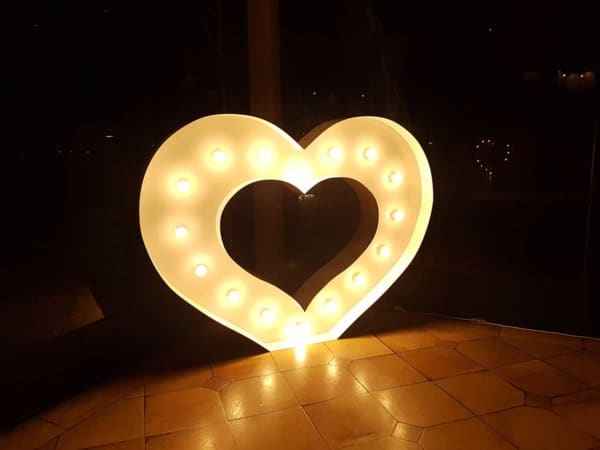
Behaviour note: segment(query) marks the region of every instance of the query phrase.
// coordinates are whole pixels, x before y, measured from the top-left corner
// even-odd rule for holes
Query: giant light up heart
[[[431,214],[433,193],[430,169],[422,148],[410,133],[395,122],[379,117],[358,117],[340,121],[328,128],[304,149],[287,134],[269,122],[251,116],[223,114],[204,117],[183,127],[164,142],[152,159],[145,174],[140,195],[140,223],[143,240],[154,266],[167,285],[182,298],[208,316],[272,351],[297,345],[336,339],[395,282],[414,257],[423,239]],[[251,183],[263,180],[278,180],[290,183],[305,193],[322,180],[340,177],[353,179],[365,186],[375,198],[379,209],[376,230],[371,242],[358,258],[321,288],[305,310],[287,293],[245,271],[226,252],[221,237],[220,218],[226,204],[237,191]]]

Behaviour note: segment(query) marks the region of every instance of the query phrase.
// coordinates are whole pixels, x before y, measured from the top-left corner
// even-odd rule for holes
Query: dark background
[[[468,2],[401,2],[378,0],[281,0],[279,16],[283,129],[297,139],[323,121],[365,114],[386,116],[407,127],[423,145],[433,172],[435,199],[429,230],[415,261],[381,301],[411,310],[480,318],[500,323],[582,335],[599,336],[600,261],[598,192],[592,192],[594,146],[598,146],[598,80],[600,57],[600,5],[593,1]],[[78,282],[89,287],[107,320],[127,336],[138,333],[159,340],[184,328],[185,319],[197,328],[213,326],[207,318],[189,317],[190,309],[162,285],[143,250],[137,224],[137,200],[145,167],[161,142],[183,125],[204,115],[225,112],[249,113],[248,50],[245,1],[235,0],[129,3],[109,1],[17,2],[3,6],[0,20],[2,121],[0,238],[2,286],[0,312]],[[79,352],[88,352],[86,332],[94,336],[98,353],[102,351],[107,330],[98,327],[42,345],[46,347],[2,348],[16,368],[59,348],[66,362]]]

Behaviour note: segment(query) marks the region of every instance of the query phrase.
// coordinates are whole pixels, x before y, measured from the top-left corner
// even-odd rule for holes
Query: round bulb
[[[177,226],[175,229],[175,233],[176,237],[180,238],[184,238],[187,236],[188,232],[187,228],[184,226]]]
[[[267,307],[265,307],[261,309],[260,314],[261,319],[266,322],[269,322],[273,320],[275,316],[275,314],[273,310]]]
[[[226,154],[225,153],[223,150],[217,149],[212,153],[212,157],[213,161],[220,164],[225,162],[226,158]]]
[[[328,153],[328,157],[333,160],[339,160],[341,157],[342,153],[340,148],[335,146],[330,148],[329,149],[327,153]]]
[[[232,303],[236,303],[240,301],[241,297],[241,296],[240,292],[236,289],[229,289],[226,295],[228,300]]]
[[[326,298],[324,302],[323,301],[323,306],[326,312],[330,313],[334,312],[337,308],[337,304],[334,298]]]
[[[265,148],[260,148],[257,153],[258,159],[262,161],[263,163],[267,163],[271,161],[272,157],[272,153],[269,149]]]
[[[186,193],[190,191],[191,187],[191,185],[189,181],[185,179],[182,179],[177,182],[177,189],[182,193]]]
[[[389,181],[393,184],[401,184],[403,181],[403,176],[402,174],[398,172],[392,171],[388,176]]]
[[[382,244],[377,246],[377,253],[381,256],[386,257],[390,256],[391,252],[390,247]]]
[[[352,280],[353,284],[357,286],[362,286],[365,284],[366,280],[364,275],[360,273],[355,273],[354,275],[353,273]]]
[[[390,216],[392,220],[398,222],[402,221],[405,217],[405,213],[403,211],[396,209],[395,209],[391,211]]]
[[[199,277],[203,277],[207,275],[208,269],[206,265],[204,264],[200,264],[196,266],[194,270],[196,276]]]
[[[377,151],[373,148],[372,147],[368,147],[363,151],[363,155],[364,159],[369,160],[373,160],[375,159],[377,155]]]

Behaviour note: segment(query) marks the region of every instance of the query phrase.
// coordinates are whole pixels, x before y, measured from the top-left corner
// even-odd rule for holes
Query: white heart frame
[[[393,121],[378,117],[356,117],[334,123],[304,149],[292,138],[273,124],[253,116],[220,114],[201,118],[181,128],[162,144],[150,162],[143,180],[140,197],[140,222],[142,237],[151,260],[162,279],[178,295],[200,311],[229,328],[253,340],[270,351],[306,344],[336,339],[394,283],[413,259],[424,237],[432,211],[433,189],[429,164],[421,146],[409,132]],[[376,230],[372,240],[358,258],[321,288],[305,310],[287,293],[247,272],[230,257],[223,244],[220,229],[221,215],[228,201],[244,186],[261,180],[279,180],[292,184],[305,193],[322,180],[340,177],[354,179],[366,187],[375,198],[379,211]]]

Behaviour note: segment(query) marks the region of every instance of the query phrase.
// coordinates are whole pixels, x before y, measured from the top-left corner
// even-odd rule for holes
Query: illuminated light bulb
[[[267,307],[265,307],[260,310],[260,315],[261,319],[265,322],[269,322],[273,320],[275,318],[275,314],[273,310]]]
[[[326,298],[323,303],[323,306],[324,310],[328,313],[332,313],[336,311],[338,306],[336,300],[332,298]]]
[[[184,179],[180,179],[177,183],[177,188],[181,193],[185,193],[189,192],[191,188],[191,184],[188,180]]]
[[[334,146],[330,148],[329,148],[327,152],[329,158],[333,160],[338,160],[341,158],[342,154],[341,148]]]
[[[508,160],[508,158],[504,158],[504,161],[507,162]]]
[[[241,300],[241,296],[240,292],[236,289],[229,289],[226,294],[228,300],[232,303],[237,303]]]
[[[369,147],[363,150],[363,155],[364,159],[368,160],[372,160],[376,159],[377,155],[377,151],[373,148],[371,147]]]
[[[184,226],[177,226],[175,229],[175,236],[178,238],[185,238],[188,234],[188,229]]]
[[[386,257],[390,256],[391,252],[391,250],[389,246],[381,244],[382,245],[378,245],[376,249],[377,253],[381,256]]]
[[[388,180],[393,184],[401,184],[403,181],[403,176],[400,172],[391,171],[388,176]]]
[[[208,267],[204,264],[199,264],[194,268],[194,272],[197,277],[203,277],[207,275],[208,271]]]
[[[358,272],[352,275],[352,281],[355,286],[362,286],[366,283],[366,279],[364,275]]]
[[[405,213],[401,210],[395,209],[390,212],[390,218],[394,221],[398,222],[402,221],[405,217]]]
[[[225,162],[227,158],[227,157],[226,153],[222,150],[220,149],[216,149],[212,154],[212,158],[215,163],[221,164]]]
[[[267,148],[262,148],[257,151],[257,155],[258,159],[264,163],[268,163],[271,162],[273,155],[271,151]]]

